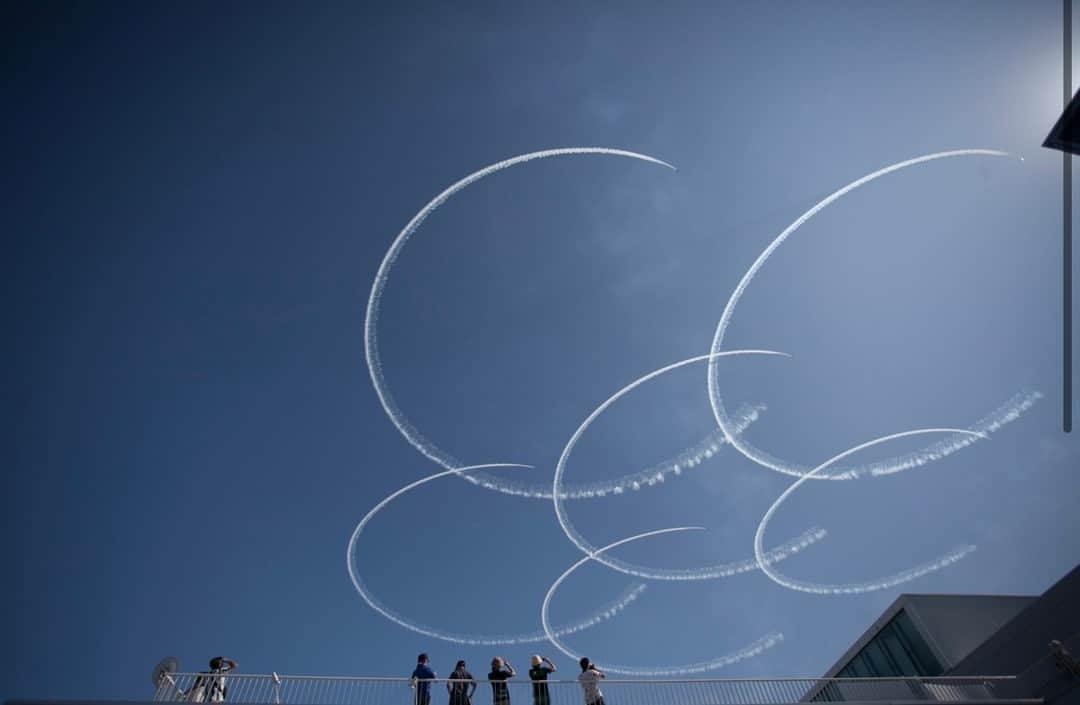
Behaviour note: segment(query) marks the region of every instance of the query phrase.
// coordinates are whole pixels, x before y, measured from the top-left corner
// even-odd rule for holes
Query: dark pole
[[[1067,433],[1072,431],[1072,314],[1071,310],[1072,298],[1072,182],[1071,155],[1066,151],[1063,155],[1063,401],[1063,430]],[[1064,106],[1068,106],[1072,96],[1071,56],[1072,0],[1063,0],[1064,15],[1063,22],[1064,26],[1063,41]]]

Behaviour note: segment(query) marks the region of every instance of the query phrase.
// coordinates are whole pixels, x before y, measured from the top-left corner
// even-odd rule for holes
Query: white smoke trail
[[[936,433],[961,434],[989,439],[987,434],[952,428],[929,428],[890,434],[855,446],[833,457],[800,477],[779,496],[765,513],[755,533],[754,540],[754,551],[759,567],[773,581],[792,590],[822,594],[853,594],[886,589],[954,563],[976,548],[971,545],[960,547],[931,562],[882,578],[860,583],[829,584],[815,583],[794,580],[785,576],[771,566],[762,549],[764,532],[768,523],[782,502],[796,489],[805,482],[816,477],[818,473],[842,459],[862,450],[889,441],[916,435]]]
[[[1023,390],[1015,395],[1004,404],[968,428],[975,436],[964,434],[951,437],[920,451],[894,458],[891,462],[877,462],[866,466],[872,476],[878,476],[891,474],[923,465],[932,461],[941,459],[975,442],[980,438],[997,431],[1007,424],[1017,419],[1024,412],[1031,408],[1043,396],[1039,391]]]
[[[1005,152],[985,149],[965,149],[940,152],[910,159],[888,166],[857,179],[831,194],[804,213],[775,238],[758,257],[743,276],[728,301],[718,323],[710,351],[714,353],[720,350],[734,310],[744,292],[758,271],[781,244],[802,225],[824,208],[848,193],[882,176],[902,169],[938,159],[967,156],[984,156],[1018,158]],[[800,466],[775,457],[754,446],[741,437],[732,419],[728,416],[721,397],[717,375],[717,364],[714,360],[708,365],[707,380],[710,401],[716,421],[733,447],[749,459],[767,468],[796,477],[801,477],[807,474]],[[906,461],[898,462],[896,458],[877,463],[877,474],[887,474],[911,467]],[[865,467],[857,467],[838,474],[816,476],[816,479],[851,479],[871,471]],[[950,452],[957,450],[964,446],[954,447]],[[935,458],[925,458],[925,462]]]
[[[721,430],[716,429],[699,442],[673,457],[650,466],[642,470],[612,479],[576,485],[563,485],[560,500],[590,499],[622,494],[628,491],[634,491],[663,482],[670,476],[678,476],[699,466],[719,453],[728,441]],[[551,500],[551,485],[528,484],[498,477],[485,473],[481,478],[468,474],[463,476],[466,480],[483,488],[500,492],[507,495]],[[735,414],[735,425],[740,433],[760,418],[764,405],[749,406],[743,405]],[[753,562],[749,561],[750,569],[756,569]]]
[[[506,636],[495,636],[458,634],[437,629],[412,621],[381,603],[364,583],[357,568],[355,556],[356,544],[366,525],[393,500],[418,487],[434,480],[451,475],[459,475],[484,468],[524,469],[533,467],[527,465],[500,463],[493,463],[445,470],[422,478],[395,491],[382,500],[361,519],[350,538],[347,549],[347,568],[355,588],[363,600],[374,610],[397,625],[426,636],[460,644],[479,646],[509,645],[539,642],[547,638],[546,630]],[[645,584],[632,585],[618,598],[582,620],[559,628],[556,633],[566,635],[581,631],[613,617],[638,598],[645,589]]]
[[[645,677],[664,677],[690,675],[711,671],[740,662],[759,655],[768,649],[784,641],[784,636],[781,632],[773,631],[742,648],[707,661],[692,663],[678,666],[643,668],[614,664],[604,664],[604,670],[615,673]]]
[[[387,606],[372,595],[365,584],[369,599],[377,605],[376,610],[396,624],[421,635],[465,646],[496,646],[517,645],[544,642],[547,638],[543,631],[522,632],[517,634],[499,635],[472,634],[451,632],[410,620]],[[619,614],[646,591],[647,586],[642,583],[630,586],[614,600],[595,610],[591,616],[577,622],[558,627],[555,631],[561,637],[580,632],[613,618]]]
[[[783,640],[783,634],[776,632],[772,632],[743,648],[708,661],[682,665],[663,667],[638,667],[604,664],[604,670],[625,675],[645,677],[658,676],[678,676],[709,671],[753,657]],[[686,531],[704,530],[703,527],[676,527],[646,532],[622,539],[597,549],[580,559],[558,577],[546,593],[541,608],[541,622],[548,641],[568,657],[576,661],[581,657],[560,641],[559,634],[551,628],[549,614],[551,600],[558,587],[579,567],[591,560],[599,560],[601,554],[616,547],[648,537],[671,533]]]
[[[909,453],[853,467],[840,465],[830,466],[826,472],[812,479],[848,480],[868,476],[880,476],[893,474],[920,467],[949,456],[978,441],[980,436],[957,434]],[[1019,418],[1026,411],[1034,406],[1044,396],[1039,391],[1023,390],[1011,397],[993,411],[969,426],[965,429],[978,434],[993,433]],[[811,471],[810,466],[781,460],[759,449],[760,456],[795,471],[792,475],[800,478]],[[741,407],[734,416],[736,435],[742,434],[746,427],[742,422],[743,412]]]
[[[566,536],[587,556],[598,552],[574,527],[562,503],[562,482],[568,458],[583,434],[602,413],[619,399],[637,387],[659,376],[687,365],[720,357],[752,354],[789,357],[785,354],[766,350],[737,350],[698,356],[674,363],[649,373],[628,384],[606,400],[591,413],[572,435],[564,448],[556,466],[551,494],[558,522]],[[751,559],[694,569],[660,569],[643,566],[598,554],[594,559],[606,566],[629,575],[658,580],[678,581],[701,580],[725,577],[757,569],[757,562]],[[769,552],[768,560],[777,561],[782,560],[823,538],[825,533],[822,529],[814,528]]]
[[[595,154],[627,157],[652,163],[676,170],[671,164],[647,155],[624,150],[599,147],[576,147],[545,150],[524,154],[492,164],[461,179],[446,189],[425,205],[406,225],[392,243],[381,263],[374,280],[367,307],[364,328],[365,353],[370,376],[381,405],[392,423],[410,444],[423,455],[445,469],[459,468],[464,464],[423,436],[404,414],[390,392],[383,373],[378,344],[377,326],[382,295],[394,264],[406,242],[428,216],[452,196],[476,181],[503,169],[534,160],[558,156]],[[483,478],[491,481],[491,489],[500,489],[492,477]]]

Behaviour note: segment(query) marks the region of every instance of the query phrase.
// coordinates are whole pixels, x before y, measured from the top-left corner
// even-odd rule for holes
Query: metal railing
[[[800,702],[915,703],[936,702],[968,705],[992,701],[1000,705],[1036,705],[1041,699],[1004,696],[1015,677],[938,677],[934,678],[735,679],[713,680],[604,680],[599,683],[606,705],[793,705]],[[177,673],[164,677],[153,698],[157,702],[212,702],[295,705],[484,705],[492,704],[494,688],[484,677],[476,680],[475,694],[468,700],[450,699],[448,684],[459,683],[473,691],[472,682],[440,680],[420,681],[402,678],[338,677],[234,674]],[[505,682],[511,705],[585,705],[582,686],[574,680],[546,680],[547,699],[534,699],[534,685],[525,675]]]

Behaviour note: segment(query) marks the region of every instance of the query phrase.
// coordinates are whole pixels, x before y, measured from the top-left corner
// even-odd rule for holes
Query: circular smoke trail
[[[582,552],[608,567],[626,574],[656,580],[681,581],[714,579],[756,570],[758,566],[756,561],[751,559],[694,569],[657,569],[630,563],[603,555],[578,532],[572,523],[561,499],[563,494],[562,481],[565,474],[567,461],[574,448],[584,433],[599,416],[618,400],[639,386],[655,378],[685,366],[722,357],[748,355],[759,355],[791,357],[785,353],[767,350],[736,350],[697,356],[676,362],[642,376],[622,388],[597,407],[581,424],[571,436],[564,448],[556,465],[551,495],[558,523],[565,534]],[[779,561],[823,538],[825,534],[823,530],[814,528],[771,550],[766,560]]]
[[[717,669],[757,655],[783,640],[783,635],[778,632],[771,632],[739,650],[703,662],[665,667],[640,667],[604,664],[605,670],[619,674],[643,677],[688,675]],[[551,600],[559,586],[578,568],[591,560],[598,560],[604,552],[622,545],[653,536],[686,531],[701,531],[705,528],[688,526],[668,528],[646,532],[616,541],[593,551],[575,563],[558,577],[547,591],[541,606],[541,622],[548,640],[564,654],[574,660],[578,660],[580,656],[560,641],[558,632],[551,628],[549,613]]]
[[[801,226],[824,208],[852,191],[885,175],[913,166],[940,159],[969,156],[984,156],[1023,159],[1002,151],[985,149],[962,149],[929,154],[899,162],[870,173],[846,185],[820,201],[794,221],[769,244],[745,273],[728,300],[718,323],[710,350],[714,353],[721,350],[726,332],[737,304],[756,274],[778,247]],[[708,365],[707,383],[710,402],[715,419],[730,444],[742,455],[761,466],[795,477],[808,475],[806,467],[778,458],[751,444],[739,432],[734,421],[728,415],[722,400],[717,375],[718,367],[715,360]],[[848,480],[866,474],[890,474],[938,459],[969,445],[973,439],[959,436],[935,450],[916,451],[915,458],[908,456],[878,462],[873,467],[861,466],[845,469],[838,473],[814,476],[815,479]],[[1016,412],[1030,407],[1030,403],[1019,401],[1001,415],[1006,423],[1016,417]]]
[[[421,434],[396,403],[385,380],[378,344],[378,321],[382,296],[392,268],[405,244],[426,218],[453,195],[486,176],[515,165],[546,158],[570,155],[607,155],[631,158],[655,164],[676,170],[674,166],[660,159],[626,150],[600,147],[573,147],[538,151],[516,156],[496,163],[474,172],[454,183],[429,202],[407,223],[394,240],[385,255],[376,274],[368,300],[364,325],[364,338],[365,354],[370,376],[381,406],[395,427],[408,442],[425,457],[447,470],[465,465]],[[499,483],[489,476],[482,475],[476,479],[491,480],[488,488],[501,491]]]
[[[989,439],[986,434],[973,432],[964,429],[946,428],[928,428],[890,434],[862,443],[834,456],[800,477],[777,498],[765,513],[755,533],[754,540],[755,557],[761,570],[772,580],[780,585],[793,590],[821,594],[853,594],[886,589],[921,576],[956,562],[976,548],[970,545],[958,548],[932,561],[886,577],[859,583],[832,584],[816,583],[794,580],[783,575],[769,564],[762,549],[765,529],[781,503],[798,487],[838,461],[862,450],[893,440],[923,434],[961,434]]]
[[[351,535],[347,548],[347,569],[354,586],[361,598],[374,610],[397,625],[423,635],[459,644],[481,646],[510,645],[544,641],[547,637],[546,630],[507,636],[467,635],[453,633],[426,626],[407,618],[381,603],[363,582],[355,558],[355,548],[361,534],[368,523],[393,500],[418,487],[440,478],[485,469],[529,469],[533,466],[505,463],[492,463],[464,467],[442,471],[422,478],[400,488],[376,504],[359,522]],[[592,615],[579,621],[559,628],[556,632],[563,635],[579,632],[614,616],[639,597],[645,589],[644,584],[631,585],[614,603],[603,606]]]

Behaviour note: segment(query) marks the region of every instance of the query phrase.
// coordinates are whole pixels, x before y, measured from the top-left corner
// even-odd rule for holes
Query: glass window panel
[[[931,675],[920,671],[911,653],[905,646],[894,623],[890,624],[879,637],[881,643],[895,664],[900,675],[910,676]]]
[[[844,677],[852,677],[856,678],[866,676],[865,672],[860,671],[859,657],[855,656],[843,671]]]
[[[880,643],[880,637],[877,637],[866,646],[862,651],[863,656],[869,661],[874,672],[874,676],[883,677],[902,675],[890,660],[884,650]]]
[[[858,664],[857,669],[859,677],[874,677],[878,675],[873,667],[873,665],[865,656],[861,651],[860,653],[856,658],[854,663]]]
[[[934,676],[943,674],[943,668],[914,626],[906,612],[900,611],[891,623],[895,628],[912,655],[921,675]]]

